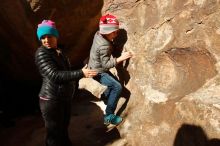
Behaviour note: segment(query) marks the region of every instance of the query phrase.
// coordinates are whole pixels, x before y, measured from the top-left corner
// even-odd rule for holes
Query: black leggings
[[[71,146],[71,144],[68,133],[68,128],[70,120],[71,112],[71,102],[69,101],[62,101],[44,100],[40,99],[40,107],[43,119],[44,119],[46,131],[46,146]]]

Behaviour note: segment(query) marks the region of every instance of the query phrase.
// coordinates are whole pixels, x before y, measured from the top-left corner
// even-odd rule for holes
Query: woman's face
[[[47,47],[48,49],[53,48],[57,48],[57,38],[51,35],[45,35],[41,37],[41,41],[43,46]]]

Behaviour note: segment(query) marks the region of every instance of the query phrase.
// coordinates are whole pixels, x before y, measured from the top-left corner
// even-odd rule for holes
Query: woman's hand
[[[89,78],[93,77],[97,75],[97,71],[86,68],[88,67],[87,63],[82,69],[84,76],[84,77]]]

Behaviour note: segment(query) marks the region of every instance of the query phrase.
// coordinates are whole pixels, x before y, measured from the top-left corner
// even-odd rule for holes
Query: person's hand
[[[121,56],[116,59],[117,63],[119,63],[132,57],[134,55],[129,51],[127,52],[125,52],[121,54]]]
[[[93,77],[97,75],[97,71],[86,68],[88,67],[87,64],[82,68],[82,69],[84,76],[84,77],[88,78]]]

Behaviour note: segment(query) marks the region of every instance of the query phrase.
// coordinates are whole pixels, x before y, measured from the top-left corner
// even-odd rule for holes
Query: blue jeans
[[[105,109],[106,115],[113,114],[114,114],[115,110],[116,109],[120,94],[122,90],[122,86],[121,86],[120,82],[115,79],[108,73],[100,73],[95,77],[93,78],[103,85],[107,86],[107,88],[104,92],[105,96],[108,98],[106,110]]]

